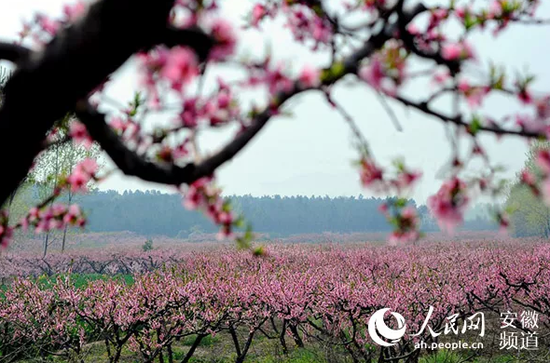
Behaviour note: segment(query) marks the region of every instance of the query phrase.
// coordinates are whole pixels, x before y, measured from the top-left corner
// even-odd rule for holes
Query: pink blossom
[[[405,207],[401,213],[401,217],[408,220],[415,220],[417,217],[416,209],[414,207],[408,206],[409,207]]]
[[[39,215],[39,209],[36,207],[32,207],[34,208],[31,208],[28,214],[30,221],[36,221],[38,219]]]
[[[165,47],[161,47],[155,49],[148,53],[138,53],[137,56],[138,59],[148,71],[152,72],[156,72],[161,70],[166,64],[170,56],[171,51]]]
[[[407,27],[407,31],[412,35],[416,35],[420,34],[420,30],[416,24],[412,23],[410,23]]]
[[[448,60],[456,60],[460,58],[462,53],[462,47],[458,44],[454,43],[456,44],[447,44],[443,46],[442,54],[443,58],[447,59]]]
[[[211,126],[215,127],[226,123],[239,116],[239,107],[237,103],[234,99],[230,89],[225,85],[220,85],[220,88],[216,97],[208,101],[205,105],[203,110],[205,117],[209,119]]]
[[[92,145],[92,140],[87,131],[86,127],[80,122],[75,121],[70,123],[70,127],[69,134],[77,143],[81,143],[86,149],[90,149]]]
[[[442,50],[442,57],[447,60],[453,61],[454,60],[462,60],[474,58],[474,55],[472,50],[468,43],[464,42],[459,43],[447,43],[443,45]]]
[[[199,192],[196,187],[192,185],[186,195],[184,199],[184,203],[183,204],[187,210],[193,210],[197,209],[200,205],[203,199],[203,197]]]
[[[537,117],[540,119],[545,119],[550,118],[550,95],[547,95],[547,96],[539,98],[534,101],[537,112]]]
[[[305,87],[317,87],[320,83],[320,71],[316,68],[306,65],[302,70],[300,74],[299,79],[300,83]]]
[[[56,21],[47,16],[43,15],[39,15],[37,20],[39,25],[40,25],[43,30],[50,35],[55,35],[57,32],[59,28],[60,24]]]
[[[0,248],[4,249],[7,248],[11,240],[13,233],[13,229],[10,227],[4,225],[0,225]]]
[[[536,179],[533,173],[526,169],[523,169],[520,175],[520,182],[524,184],[530,188],[534,195],[538,196],[540,193],[540,191],[536,183]]]
[[[81,17],[85,12],[87,7],[84,1],[78,1],[74,4],[70,5],[64,5],[64,6],[63,10],[64,14],[69,21],[74,21]]]
[[[230,114],[228,110],[219,108],[209,114],[210,125],[214,127],[227,123],[230,119]]]
[[[369,65],[362,67],[359,71],[359,77],[366,82],[371,85],[374,89],[380,90],[382,86],[382,80],[384,79],[385,75],[384,71],[383,66],[379,59],[373,58]]]
[[[80,220],[82,219],[82,213],[79,206],[74,204],[69,206],[68,211],[65,215],[63,219],[63,222],[67,224],[81,224]]]
[[[139,125],[134,122],[130,119],[124,119],[120,117],[112,117],[109,123],[112,128],[120,135],[124,137],[125,141],[133,138],[139,133],[140,129]]]
[[[544,123],[528,114],[518,114],[515,116],[516,120],[516,124],[524,130],[537,133],[542,133],[546,131]]]
[[[458,89],[464,93],[466,93],[469,89],[470,91],[470,86],[467,80],[461,79],[458,84]]]
[[[229,107],[232,100],[231,94],[230,93],[226,91],[227,92],[220,92],[217,99],[218,107],[221,108],[227,108]]]
[[[404,170],[403,172],[399,173],[397,180],[397,184],[398,188],[407,188],[412,186],[417,180],[421,178],[422,174],[422,172],[416,171],[410,171]]]
[[[87,158],[77,165],[77,168],[79,168],[85,173],[91,176],[95,174],[97,172],[98,166],[96,160],[89,158]]]
[[[74,192],[84,192],[88,189],[86,187],[89,181],[94,177],[98,167],[97,163],[95,160],[88,158],[79,163],[71,174],[67,179],[67,181],[71,186],[71,190]]]
[[[488,93],[489,89],[485,87],[474,87],[469,85],[468,81],[461,79],[459,82],[458,87],[459,91],[461,91],[466,98],[468,105],[472,108],[480,107],[484,97]]]
[[[363,159],[361,162],[361,173],[360,175],[362,184],[366,187],[370,186],[374,183],[379,182],[383,180],[383,171],[375,164],[373,160],[369,159]]]
[[[230,226],[222,226],[222,227],[216,236],[217,240],[222,241],[226,239],[229,239],[233,237],[233,234]]]
[[[453,231],[455,227],[463,221],[463,214],[468,204],[469,199],[466,193],[466,184],[456,177],[443,184],[437,194],[428,198],[428,207],[440,225],[441,228],[451,232]]]
[[[522,88],[518,94],[518,98],[522,101],[523,104],[530,104],[533,102],[533,98],[530,92],[529,92],[526,87]]]
[[[501,1],[495,0],[493,2],[492,0],[490,7],[489,6],[488,17],[489,19],[496,18],[498,18],[502,16],[502,5]]]
[[[275,69],[269,70],[266,72],[266,76],[265,80],[268,86],[269,90],[272,95],[281,92],[287,92],[291,90],[293,86],[293,82],[283,73],[283,64],[279,64]]]
[[[438,8],[432,11],[432,16],[434,19],[441,20],[445,19],[448,15],[448,10],[443,8]]]
[[[311,23],[312,25],[311,33],[314,40],[319,43],[326,43],[330,41],[332,34],[332,30],[320,17],[315,17],[314,21]]]
[[[176,90],[181,91],[183,87],[190,83],[199,73],[198,66],[198,62],[195,54],[189,47],[177,47],[171,49],[166,60],[166,62],[161,71],[161,76],[170,82],[173,89]]]
[[[67,179],[71,186],[71,191],[74,192],[84,192],[87,190],[86,185],[87,184],[89,180],[88,175],[80,170],[75,170]]]
[[[179,116],[179,121],[182,126],[192,129],[198,127],[198,121],[202,114],[201,110],[198,105],[199,98],[194,97],[186,98],[183,105],[183,109]]]
[[[252,11],[252,26],[257,27],[262,18],[266,15],[266,9],[264,5],[260,4],[255,4]]]
[[[466,14],[469,11],[464,7],[460,7],[455,10],[455,14],[461,19],[464,19]]]
[[[221,61],[232,55],[234,52],[236,47],[237,39],[234,29],[230,22],[224,19],[219,18],[215,21],[212,26],[212,35],[216,42],[216,44],[211,51],[210,58],[215,61]]]
[[[433,82],[437,85],[441,85],[451,78],[450,77],[448,70],[447,70],[443,72],[438,72],[434,74],[433,78]]]
[[[395,223],[397,228],[390,236],[389,239],[390,244],[395,244],[399,242],[413,242],[419,239],[420,235],[418,229],[419,221],[417,213],[415,207],[408,206],[403,208],[399,208],[399,211],[395,217],[393,217],[387,213],[384,213],[390,222]]]
[[[183,158],[189,155],[188,145],[189,141],[187,138],[185,141],[174,148],[172,154],[174,159],[178,160]]]
[[[222,224],[231,224],[233,221],[233,216],[228,212],[221,212],[219,216],[219,222]]]
[[[537,154],[536,162],[537,164],[545,175],[546,175],[550,174],[550,152],[547,150],[540,150]]]
[[[412,242],[416,241],[420,238],[420,234],[418,231],[412,230],[410,231],[403,232],[397,231],[395,231],[390,234],[388,241],[390,245],[394,245]]]

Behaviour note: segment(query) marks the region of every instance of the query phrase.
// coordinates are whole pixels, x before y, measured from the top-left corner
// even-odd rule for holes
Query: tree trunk
[[[202,334],[199,334],[196,338],[193,344],[183,360],[182,359],[182,363],[188,363],[191,358],[193,355],[196,349],[199,345],[201,341],[206,335]],[[170,357],[171,355],[171,349],[170,351]]]
[[[56,150],[55,171],[55,175],[54,182],[52,190],[52,194],[53,192],[54,194],[57,187],[58,180],[59,166],[59,146],[56,146]],[[46,236],[45,242],[44,245],[44,249],[43,258],[45,258],[47,254],[47,250],[48,248],[50,231],[48,229]],[[53,204],[53,199],[50,203],[50,208]]]
[[[51,232],[47,231],[44,241],[43,259],[44,258],[45,258],[47,254],[47,252],[49,241],[49,237],[50,233]]]
[[[65,249],[66,236],[68,227],[67,224],[65,224],[63,234],[61,252],[63,253]],[[69,191],[68,196],[68,203],[70,206],[72,199],[72,195],[71,191]]]
[[[240,355],[237,357],[236,362],[237,363],[243,363],[250,347],[255,333],[255,329],[254,331],[250,332],[248,336],[247,340],[242,350]]]
[[[301,338],[297,329],[297,326],[293,324],[291,324],[289,328],[290,328],[291,333],[297,347],[302,348],[304,347],[304,344]]]

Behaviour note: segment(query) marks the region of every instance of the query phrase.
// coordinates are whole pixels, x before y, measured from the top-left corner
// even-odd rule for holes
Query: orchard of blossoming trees
[[[497,0],[475,4],[465,1],[449,1],[433,7],[416,1],[396,0],[341,1],[336,8],[318,0],[257,1],[249,10],[248,26],[261,33],[263,23],[282,18],[296,43],[311,51],[331,53],[331,62],[319,69],[310,66],[292,70],[292,65],[274,62],[269,54],[260,59],[241,58],[235,51],[240,43],[235,26],[225,20],[216,0],[161,0],[97,0],[90,5],[80,2],[68,4],[58,20],[40,13],[22,25],[19,41],[0,43],[0,58],[14,63],[16,70],[5,86],[0,116],[0,135],[11,142],[0,142],[3,169],[8,171],[1,179],[0,201],[5,202],[28,172],[36,156],[50,145],[61,142],[97,142],[123,172],[150,181],[171,185],[186,194],[184,204],[188,208],[203,210],[220,228],[222,236],[233,236],[234,227],[243,225],[243,220],[234,215],[214,183],[215,170],[239,152],[271,119],[284,112],[287,101],[304,92],[320,92],[333,108],[342,114],[355,135],[359,151],[358,162],[363,186],[389,194],[399,194],[412,187],[422,174],[400,162],[394,163],[395,170],[385,169],[374,157],[354,120],[331,94],[334,85],[344,80],[364,84],[377,92],[384,103],[389,100],[454,126],[455,135],[472,140],[466,157],[454,142],[452,164],[441,188],[428,202],[428,206],[443,228],[451,229],[462,221],[464,210],[478,192],[493,195],[501,191],[496,172],[478,138],[480,132],[547,139],[550,115],[550,95],[536,93],[531,87],[536,75],[510,75],[498,66],[484,67],[469,39],[474,32],[491,32],[497,38],[504,29],[526,25],[547,26],[548,21],[537,16],[538,0]],[[32,228],[41,231],[84,222],[80,208],[52,206],[49,202],[61,193],[57,189],[48,201],[37,206],[20,222],[10,224],[6,211],[0,221],[0,244],[6,246],[15,228]],[[131,105],[105,115],[96,108],[104,99],[103,88],[115,71],[133,55],[138,62],[141,91]],[[419,236],[416,212],[399,202],[383,211],[396,229],[391,239],[399,241],[417,240]],[[212,155],[201,155],[196,136],[206,129],[231,125],[239,125],[239,131],[230,142]],[[475,111],[489,95],[501,96],[522,105],[522,112],[498,119]],[[208,74],[207,67],[230,65],[244,70],[242,79],[228,81],[220,77],[213,92],[191,91],[191,84],[201,85]],[[86,161],[59,187],[81,190],[88,180],[101,178],[94,162]],[[175,98],[177,106],[170,125],[149,130],[142,122],[151,111],[173,108]],[[51,129],[56,121],[73,111],[83,125],[75,124],[69,138],[59,139]],[[549,196],[550,177],[537,184],[527,171],[521,179],[538,195]],[[419,100],[403,90],[406,84],[417,79],[426,79],[426,96]],[[246,108],[239,98],[244,91],[263,89],[267,97]],[[467,179],[463,173],[473,158],[486,163],[485,174]],[[440,97],[453,95],[455,107],[447,112],[438,111],[433,105]],[[538,161],[549,174],[550,157],[542,152]],[[508,226],[508,218],[503,210],[495,214],[502,227]],[[483,70],[472,75],[464,69],[475,63]],[[450,24],[461,29],[453,35],[445,31]],[[412,62],[425,65],[425,71],[414,71]],[[245,243],[250,237],[249,233],[239,237]],[[54,83],[59,91],[50,92]]]
[[[242,362],[262,339],[270,339],[284,352],[321,343],[352,362],[417,362],[424,350],[413,347],[420,339],[426,342],[471,339],[489,344],[492,334],[499,333],[499,321],[493,325],[491,316],[510,311],[530,310],[539,314],[536,328],[520,331],[538,336],[538,350],[544,354],[550,343],[545,336],[550,326],[550,305],[548,298],[550,275],[550,247],[541,241],[533,240],[528,243],[519,244],[500,241],[435,244],[408,247],[320,246],[272,246],[262,258],[232,249],[218,249],[213,252],[188,252],[170,256],[157,253],[148,256],[153,260],[166,262],[165,267],[135,275],[132,284],[113,279],[91,281],[83,286],[75,286],[71,274],[59,274],[56,280],[40,285],[33,277],[14,280],[0,297],[0,360],[7,362],[53,355],[75,362],[87,361],[90,347],[103,345],[110,362],[119,362],[123,351],[130,352],[141,361],[174,361],[175,348],[184,338],[192,341],[177,361],[189,362],[203,338],[224,335],[232,344],[237,362]],[[396,345],[384,347],[374,343],[368,329],[368,321],[374,312],[387,307],[405,317],[406,333]],[[148,255],[119,257],[118,265],[141,265]],[[484,332],[479,325],[462,330],[472,315],[484,313]],[[15,263],[11,274],[25,273]],[[392,318],[388,315],[387,322],[392,327]]]

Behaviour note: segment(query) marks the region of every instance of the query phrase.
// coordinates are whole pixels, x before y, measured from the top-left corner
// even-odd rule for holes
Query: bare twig
[[[443,114],[432,109],[424,102],[415,102],[398,95],[391,97],[406,106],[410,107],[429,115],[437,118],[447,123],[451,123],[468,128],[471,125],[467,122],[465,122],[461,116],[453,117]],[[539,133],[526,130],[514,130],[506,129],[494,126],[482,126],[477,127],[479,131],[490,132],[499,135],[512,135],[533,138],[544,136]]]
[[[404,130],[403,129],[395,113],[391,107],[389,105],[387,101],[384,97],[379,91],[375,90],[375,92],[379,98],[380,102],[388,114],[394,125],[397,131],[401,132]]]

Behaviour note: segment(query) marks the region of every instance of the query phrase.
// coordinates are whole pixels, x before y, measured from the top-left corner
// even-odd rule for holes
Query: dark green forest
[[[294,234],[332,232],[344,233],[353,232],[388,232],[392,230],[385,217],[377,210],[386,199],[357,197],[340,197],[334,198],[315,196],[271,196],[255,197],[249,196],[228,196],[237,214],[242,213],[256,232],[268,233],[272,236],[286,236]],[[97,232],[130,231],[145,235],[164,235],[185,238],[193,232],[213,233],[217,231],[217,227],[200,212],[186,210],[182,205],[181,195],[161,193],[154,191],[127,191],[122,194],[112,191],[100,191],[82,196],[78,202],[88,215],[88,230]],[[422,222],[422,230],[427,232],[440,230],[430,216],[425,205],[417,206],[413,199],[408,202],[416,207]],[[469,230],[492,230],[497,228],[493,221],[479,216],[466,222],[462,229]]]

